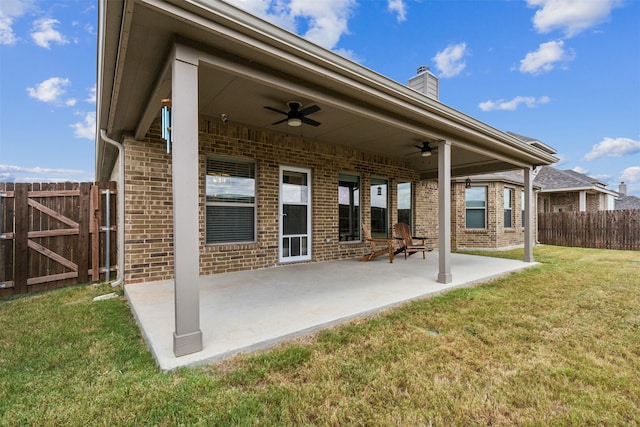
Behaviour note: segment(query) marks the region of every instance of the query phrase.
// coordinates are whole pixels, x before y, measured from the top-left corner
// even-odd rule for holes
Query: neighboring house
[[[549,151],[496,129],[437,101],[432,81],[414,90],[220,1],[174,0],[170,2],[99,0],[96,169],[97,180],[117,179],[120,202],[118,270],[125,284],[172,279],[175,283],[174,353],[178,356],[202,350],[202,334],[199,321],[199,275],[269,267],[295,262],[313,262],[359,257],[367,251],[360,229],[368,226],[375,235],[390,235],[394,222],[409,222],[415,234],[429,236],[438,253],[437,281],[450,283],[455,272],[451,270],[452,212],[452,189],[469,176],[511,170],[522,170],[522,187],[514,188],[512,222],[518,229],[522,221],[518,196],[524,189],[525,207],[523,235],[526,261],[533,261],[534,225],[533,168],[558,161]],[[160,113],[163,104],[171,106],[169,143]],[[411,81],[434,79],[425,69]],[[490,203],[498,190],[491,189],[487,198]],[[493,206],[505,206],[498,195]]]
[[[606,183],[573,170],[559,170],[549,166],[545,166],[540,169],[535,178],[534,182],[542,187],[538,194],[538,212],[592,211],[613,210],[617,193],[606,188]]]
[[[615,210],[627,210],[640,209],[640,199],[636,196],[631,196],[627,195],[627,187],[625,183],[621,181],[617,195],[615,201]]]

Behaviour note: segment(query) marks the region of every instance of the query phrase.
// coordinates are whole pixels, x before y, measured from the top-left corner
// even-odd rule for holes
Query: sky
[[[404,85],[425,64],[439,78],[440,102],[501,130],[532,137],[555,148],[561,161],[553,166],[559,169],[572,169],[605,182],[614,191],[622,180],[627,184],[628,194],[640,196],[640,0],[227,0],[229,2]],[[0,181],[34,182],[89,181],[94,180],[95,95],[97,28],[97,0],[0,0]]]

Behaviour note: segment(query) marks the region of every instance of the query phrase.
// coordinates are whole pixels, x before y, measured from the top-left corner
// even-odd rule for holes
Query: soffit
[[[116,139],[135,130],[160,79],[175,42],[188,43],[211,57],[224,59],[225,65],[202,63],[199,69],[199,114],[215,118],[224,113],[234,122],[257,128],[300,135],[313,140],[347,146],[404,160],[427,178],[437,176],[437,156],[422,158],[415,147],[425,140],[447,139],[452,141],[452,173],[457,174],[478,173],[515,168],[512,160],[520,162],[534,162],[537,156],[516,150],[512,145],[492,139],[491,133],[501,132],[479,126],[468,128],[464,123],[452,122],[458,112],[405,88],[382,87],[374,81],[380,76],[369,70],[346,64],[362,71],[360,75],[340,68],[341,63],[332,63],[333,69],[322,69],[313,49],[302,55],[296,43],[306,43],[291,34],[291,45],[280,45],[277,49],[267,43],[271,35],[256,31],[249,36],[234,34],[234,27],[242,26],[226,20],[225,25],[202,18],[178,19],[184,10],[166,2],[148,0],[123,3],[109,0],[105,28],[104,59],[99,65],[105,78],[100,84],[104,93],[99,108],[99,126],[107,128],[109,134]],[[322,123],[319,127],[306,126],[291,128],[285,124],[271,125],[283,117],[263,107],[270,106],[287,112],[287,101],[298,101],[305,105],[317,104],[322,109],[310,117]],[[192,2],[172,1],[184,7],[199,10]],[[264,79],[251,77],[258,72]],[[412,97],[401,93],[406,90]],[[167,16],[166,8],[172,9]]]

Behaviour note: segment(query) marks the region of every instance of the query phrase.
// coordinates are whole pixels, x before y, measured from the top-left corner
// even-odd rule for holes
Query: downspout
[[[123,284],[124,280],[124,266],[125,262],[124,251],[124,232],[125,228],[124,213],[125,200],[124,187],[125,172],[124,163],[124,146],[120,143],[108,137],[104,129],[100,129],[100,138],[105,142],[115,146],[118,150],[119,167],[118,176],[119,187],[117,194],[118,217],[117,218],[117,280],[110,285],[113,287]]]

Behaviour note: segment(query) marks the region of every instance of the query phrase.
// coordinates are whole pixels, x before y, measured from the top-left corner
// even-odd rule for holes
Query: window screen
[[[397,184],[397,200],[398,210],[397,214],[398,218],[398,222],[409,224],[410,230],[413,230],[412,217],[412,190],[410,182],[402,182]]]
[[[339,174],[338,203],[339,201],[339,241],[360,241],[360,177],[355,175]]]
[[[512,228],[513,198],[513,189],[505,188],[504,191],[504,228]]]
[[[255,194],[255,163],[251,161],[220,158],[208,158],[206,165],[206,244],[238,242],[255,242],[255,217],[256,213]]]
[[[466,221],[466,228],[471,229],[482,229],[486,228],[486,201],[487,187],[472,187],[465,190]]]

